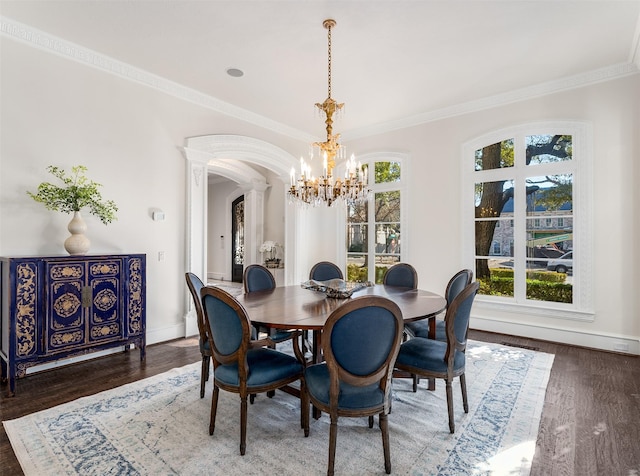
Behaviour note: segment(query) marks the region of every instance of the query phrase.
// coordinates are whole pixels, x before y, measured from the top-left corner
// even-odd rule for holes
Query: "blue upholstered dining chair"
[[[462,394],[464,411],[468,414],[468,405],[465,372],[467,338],[471,308],[479,286],[476,281],[467,285],[453,300],[447,308],[445,319],[446,342],[420,337],[412,338],[402,344],[395,364],[397,369],[425,378],[440,378],[445,379],[450,432],[454,434],[455,428],[452,389],[452,382],[455,377],[459,377]]]
[[[342,271],[336,264],[328,261],[321,261],[312,266],[309,275],[309,279],[317,281],[327,281],[333,279],[344,279]],[[309,332],[305,330],[303,333],[303,346],[305,349],[312,346],[309,337]]]
[[[243,274],[243,285],[246,293],[262,291],[274,289],[276,285],[275,279],[272,273],[264,266],[257,264],[253,264],[245,267]],[[270,338],[276,343],[282,342],[292,338],[293,334],[289,331],[281,330],[272,331],[268,329],[263,329],[270,334]]]
[[[472,282],[473,276],[473,272],[468,269],[463,269],[454,274],[449,281],[445,290],[445,298],[448,306],[465,287]],[[411,336],[429,338],[429,325],[428,321],[417,321],[405,323],[405,328]],[[436,322],[436,328],[435,339],[445,342],[446,338],[445,324],[443,320],[438,319]]]
[[[417,273],[414,267],[407,263],[397,263],[387,269],[383,277],[383,284],[385,285],[405,287],[417,289],[418,279]]]
[[[199,347],[202,357],[200,398],[204,398],[205,385],[209,378],[210,374],[210,360],[212,356],[209,341],[208,333],[201,304],[200,291],[204,286],[203,282],[194,273],[188,272],[185,275],[187,286],[191,294],[194,305],[199,333]],[[257,330],[252,329],[252,339],[257,339]]]
[[[204,286],[203,282],[194,273],[188,272],[185,275],[187,285],[193,300],[196,313],[197,322],[199,333],[199,348],[202,356],[201,377],[200,398],[204,397],[206,380],[208,382],[210,371],[210,360],[212,355],[209,342],[209,338],[201,304],[200,291]]]
[[[243,284],[245,292],[252,292],[272,289],[276,287],[275,279],[271,272],[264,266],[257,264],[253,264],[245,267],[243,274]]]
[[[333,475],[336,449],[338,417],[369,416],[369,428],[373,427],[373,415],[379,414],[379,426],[382,433],[385,468],[388,475],[391,469],[387,415],[391,407],[390,396],[393,367],[402,338],[403,322],[400,308],[389,299],[376,296],[361,296],[353,299],[334,310],[325,322],[322,341],[325,362],[309,366],[305,371],[306,390],[313,405],[330,415],[329,457],[327,475]]]
[[[292,340],[295,357],[268,347],[272,341],[268,338],[251,341],[251,323],[243,306],[231,295],[222,289],[214,287],[202,287],[201,292],[202,303],[207,329],[210,336],[211,349],[214,368],[213,378],[214,382],[209,430],[210,436],[214,433],[218,399],[220,389],[239,394],[241,405],[240,454],[244,456],[246,449],[247,414],[247,401],[250,394],[269,392],[285,386],[300,379],[301,410],[300,423],[306,437],[309,433],[309,408],[308,395],[305,389],[304,373],[305,363],[296,338]]]
[[[311,268],[309,276],[309,280],[324,281],[334,279],[344,279],[343,274],[341,270],[336,264],[326,261],[322,261],[317,263]]]

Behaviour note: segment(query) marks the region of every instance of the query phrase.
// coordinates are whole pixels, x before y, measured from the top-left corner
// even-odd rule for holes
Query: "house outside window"
[[[592,309],[591,292],[592,278],[586,267],[590,264],[591,216],[589,196],[591,185],[590,161],[585,142],[585,127],[575,123],[524,126],[497,132],[466,144],[463,152],[464,176],[465,255],[469,263],[473,262],[476,279],[481,283],[478,300],[483,301],[538,308],[556,308],[569,311],[561,317],[575,318],[570,311],[590,313]],[[555,261],[569,251],[573,251],[569,266],[556,266]],[[560,274],[554,269],[569,270]],[[500,256],[495,252],[500,247]]]

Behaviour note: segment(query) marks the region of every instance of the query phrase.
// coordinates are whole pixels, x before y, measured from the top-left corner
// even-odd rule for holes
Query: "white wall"
[[[230,225],[227,220],[231,221],[231,212],[228,208],[229,204],[229,196],[237,191],[238,185],[234,182],[226,180],[208,185],[208,200],[207,211],[208,215],[207,238],[207,277],[213,279],[223,279],[228,280],[232,279],[227,269],[230,267],[232,246],[233,241],[232,237],[228,232]]]
[[[285,239],[285,213],[286,209],[285,190],[285,185],[281,179],[275,174],[269,171],[265,171],[265,175],[270,186],[265,192],[264,196],[265,206],[263,239],[266,241],[270,240],[284,245]],[[283,259],[283,250],[278,250],[277,258]]]

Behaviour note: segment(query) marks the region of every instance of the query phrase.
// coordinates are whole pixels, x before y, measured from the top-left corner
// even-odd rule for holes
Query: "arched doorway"
[[[206,277],[207,243],[206,223],[207,215],[207,174],[214,173],[234,181],[244,193],[245,201],[245,263],[259,262],[258,247],[263,237],[262,231],[263,223],[262,219],[263,195],[267,186],[265,178],[247,164],[256,164],[273,172],[282,179],[283,185],[288,183],[290,169],[297,164],[297,159],[287,152],[269,143],[245,136],[229,135],[207,135],[187,139],[183,150],[187,161],[187,223],[186,229],[188,242],[186,264],[191,271]],[[296,273],[296,223],[298,212],[285,213],[285,261],[287,265],[285,272],[285,283],[291,282]]]

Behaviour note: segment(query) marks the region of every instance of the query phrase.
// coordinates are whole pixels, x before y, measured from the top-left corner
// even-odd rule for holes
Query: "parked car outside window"
[[[572,269],[572,251],[570,251],[561,256],[557,259],[553,259],[548,261],[547,266],[547,270],[551,271],[555,271],[561,273],[566,273]]]

